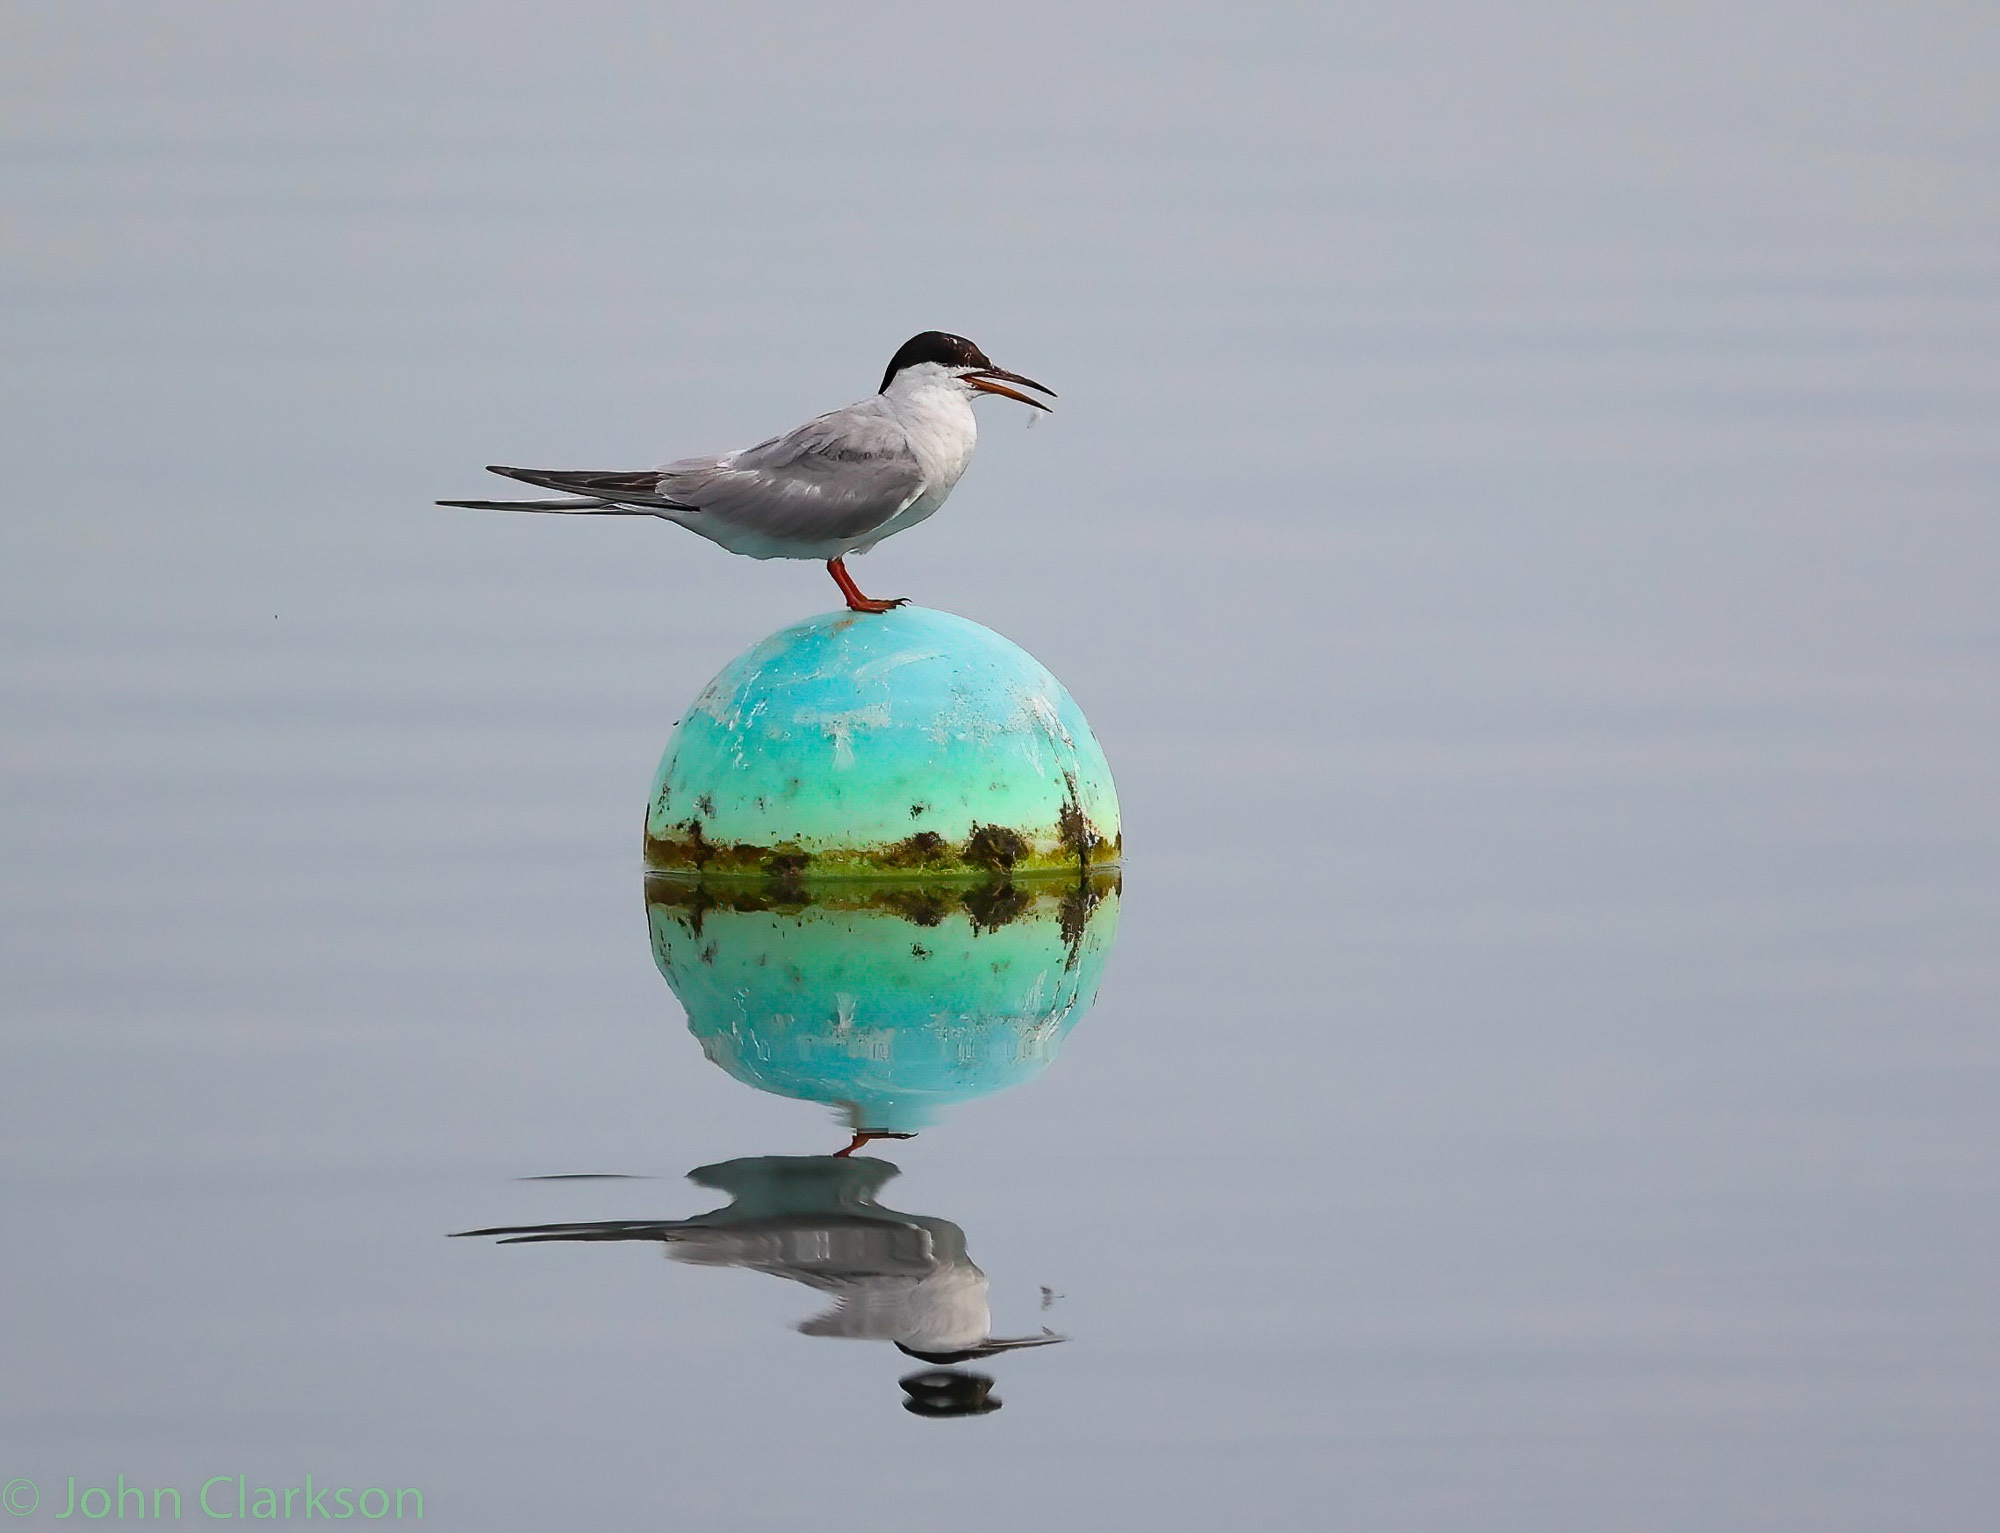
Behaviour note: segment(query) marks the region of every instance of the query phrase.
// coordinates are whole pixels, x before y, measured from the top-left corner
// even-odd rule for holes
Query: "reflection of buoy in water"
[[[693,874],[774,877],[791,882],[829,877],[1002,877],[1039,870],[1085,871],[1117,863],[1123,847],[1119,811],[1106,759],[1080,709],[1053,674],[1008,639],[954,614],[907,607],[875,616],[843,612],[822,615],[769,636],[725,667],[687,711],[662,759],[647,811],[645,853],[649,868]]]
[[[647,880],[648,915],[656,964],[687,1011],[689,1026],[709,1058],[744,1083],[778,1095],[838,1105],[857,1134],[910,1133],[924,1126],[938,1107],[986,1095],[1034,1077],[1054,1058],[1061,1040],[1094,1002],[1117,922],[1119,876],[1110,869],[1075,879],[1049,877],[982,883],[855,880],[812,885],[654,876]]]

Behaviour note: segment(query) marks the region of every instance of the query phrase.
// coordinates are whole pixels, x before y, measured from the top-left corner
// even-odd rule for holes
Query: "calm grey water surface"
[[[445,1528],[963,1528],[1950,1529],[1989,1526],[2000,1491],[2000,941],[2000,189],[2000,36],[1989,8],[1407,6],[1365,15],[1074,7],[120,6],[73,1],[0,8],[7,516],[0,520],[0,901],[4,901],[0,1477],[33,1477],[52,1517],[66,1482],[417,1485]],[[682,706],[724,660],[832,597],[817,567],[747,563],[662,525],[538,523],[428,506],[490,489],[485,461],[626,466],[745,441],[865,392],[900,339],[941,325],[1063,392],[1039,430],[990,405],[979,462],[944,514],[861,565],[863,584],[975,617],[1033,650],[1089,710],[1119,778],[1130,858],[1103,999],[1044,1077],[893,1147],[893,1205],[962,1227],[1004,1332],[1055,1324],[1075,1340],[990,1362],[1003,1412],[937,1423],[901,1411],[891,1348],[793,1333],[815,1296],[762,1276],[669,1263],[647,1244],[496,1247],[444,1237],[471,1226],[689,1217],[717,1201],[683,1174],[737,1157],[825,1154],[844,1137],[822,1110],[749,1091],[705,1062],[649,958],[636,846],[649,772]]]

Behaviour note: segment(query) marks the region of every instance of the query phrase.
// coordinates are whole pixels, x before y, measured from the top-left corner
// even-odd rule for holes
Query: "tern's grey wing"
[[[685,520],[699,529],[709,517],[756,536],[779,542],[799,540],[823,541],[862,536],[892,519],[924,491],[924,473],[899,424],[871,400],[818,418],[785,435],[718,458],[692,459],[670,464],[661,471],[659,493],[700,513]]]
[[[814,1215],[780,1217],[724,1226],[704,1226],[689,1220],[674,1228],[666,1253],[674,1260],[692,1264],[746,1267],[817,1287],[834,1288],[862,1278],[901,1274],[905,1281],[916,1281],[936,1266],[927,1232],[911,1224],[863,1217]]]

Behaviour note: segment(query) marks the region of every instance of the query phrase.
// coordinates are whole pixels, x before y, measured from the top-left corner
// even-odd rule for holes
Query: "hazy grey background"
[[[81,1481],[417,1484],[446,1528],[960,1528],[1949,1529],[1989,1526],[2000,1491],[2000,941],[2000,35],[1991,6],[1290,7],[9,4],[0,4],[6,517],[0,519],[0,901],[4,901],[0,1475]],[[898,1147],[893,1205],[963,1223],[1005,1329],[1032,1327],[1043,1282],[1075,1343],[1001,1362],[999,1416],[936,1424],[900,1412],[889,1349],[790,1335],[813,1296],[753,1275],[675,1268],[641,1247],[499,1250],[441,1236],[470,1224],[692,1213],[687,1168],[739,1154],[823,1152],[841,1137],[813,1108],[755,1096],[703,1062],[647,956],[636,850],[648,775],[680,707],[730,655],[835,596],[818,567],[747,563],[666,526],[537,522],[428,506],[492,489],[485,461],[621,467],[746,442],[871,390],[896,343],[926,327],[958,329],[1063,396],[1039,430],[990,405],[978,464],[943,515],[858,566],[865,587],[961,612],[1018,639],[1063,677],[1095,721],[1120,782],[1131,861],[1105,999],[1046,1078]],[[511,1180],[578,1169],[655,1175],[608,1188]]]

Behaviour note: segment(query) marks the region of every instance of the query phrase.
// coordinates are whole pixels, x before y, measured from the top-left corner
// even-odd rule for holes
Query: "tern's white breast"
[[[882,400],[902,426],[910,448],[922,468],[923,492],[905,509],[871,534],[855,551],[864,552],[876,542],[927,518],[941,506],[970,464],[978,433],[972,404],[963,385],[942,369],[928,366],[904,371]],[[915,376],[933,373],[935,377]]]
[[[927,490],[942,499],[968,468],[976,442],[976,417],[962,385],[947,376],[941,376],[934,382],[923,382],[909,388],[893,388],[885,400],[903,426],[912,450],[923,466]]]

